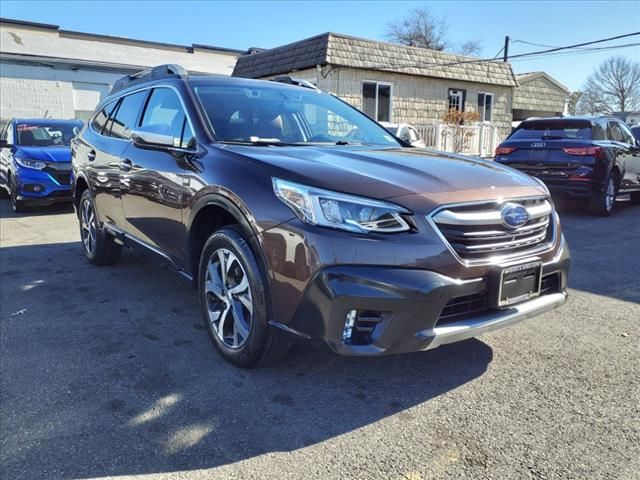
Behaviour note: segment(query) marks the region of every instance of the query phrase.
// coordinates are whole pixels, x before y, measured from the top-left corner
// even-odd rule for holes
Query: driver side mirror
[[[136,128],[131,131],[131,137],[134,145],[141,147],[164,148],[172,148],[177,147],[174,142],[176,138],[170,126],[166,125],[149,125]]]
[[[9,148],[11,146],[7,141],[6,139],[2,139],[1,141],[0,139],[0,148]]]

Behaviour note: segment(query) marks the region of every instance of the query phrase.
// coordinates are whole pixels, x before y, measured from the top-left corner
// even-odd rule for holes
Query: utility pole
[[[509,48],[510,38],[509,36],[505,36],[504,51],[503,61],[506,62],[508,62],[508,58]]]

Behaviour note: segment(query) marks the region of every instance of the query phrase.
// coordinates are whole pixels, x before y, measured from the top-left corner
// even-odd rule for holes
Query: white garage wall
[[[74,81],[72,84],[73,95],[74,113],[75,118],[85,121],[90,118],[97,104],[108,95],[110,89],[110,85],[97,83],[81,82]]]
[[[93,111],[101,97],[107,94],[112,84],[124,74],[84,70],[61,69],[34,65],[21,65],[8,62],[0,62],[0,118],[4,121],[14,117],[31,118],[62,118],[67,119],[76,117],[76,111],[81,112]],[[80,117],[86,117],[86,113],[81,113]]]

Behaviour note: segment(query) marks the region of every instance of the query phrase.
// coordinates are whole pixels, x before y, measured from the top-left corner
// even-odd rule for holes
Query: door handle
[[[87,157],[90,162],[94,161],[96,157],[96,153],[95,150],[92,150],[88,152]]]
[[[132,160],[127,159],[120,161],[120,169],[124,171],[129,171],[132,169],[133,165],[131,161]]]

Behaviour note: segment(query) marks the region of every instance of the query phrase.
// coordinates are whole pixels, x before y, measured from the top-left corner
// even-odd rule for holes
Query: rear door
[[[184,173],[187,159],[194,143],[194,137],[191,125],[185,113],[185,109],[177,91],[170,87],[164,86],[152,90],[140,121],[140,126],[165,125],[172,129],[174,140],[174,148],[143,148],[131,143],[122,155],[122,163],[127,169],[123,174],[123,208],[127,223],[126,230],[140,240],[163,251],[179,261],[183,260],[186,254],[184,250],[186,233],[183,221],[183,209],[188,190]]]
[[[123,97],[107,105],[94,117],[86,131],[84,143],[75,154],[86,159],[85,170],[92,187],[97,211],[101,221],[108,222],[117,227],[123,229],[126,225],[122,208],[121,167],[120,163],[122,154],[130,142],[130,128],[135,125],[148,91],[141,91]]]

